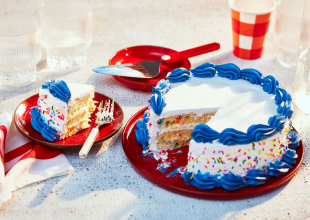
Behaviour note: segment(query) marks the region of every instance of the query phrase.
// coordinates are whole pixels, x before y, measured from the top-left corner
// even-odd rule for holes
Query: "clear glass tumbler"
[[[301,27],[304,4],[304,0],[280,0],[277,6],[274,39],[278,47],[277,56],[278,61],[285,67],[295,67],[296,65],[298,50]]]
[[[36,64],[40,61],[41,55],[40,32],[40,23],[38,19],[32,15],[12,13],[14,14],[10,14],[0,15],[0,85],[12,87],[18,87],[27,85],[35,81],[36,75]]]
[[[86,52],[92,41],[92,12],[89,3],[77,1],[52,1],[43,5],[40,10],[41,27],[42,31],[42,37],[41,39],[43,48],[47,50],[47,62],[49,67],[55,70],[63,72],[73,71],[82,67],[86,64]]]
[[[298,60],[297,63],[293,91],[293,101],[295,105],[302,113],[310,115],[310,27],[310,0],[305,0],[302,23],[299,46]]]

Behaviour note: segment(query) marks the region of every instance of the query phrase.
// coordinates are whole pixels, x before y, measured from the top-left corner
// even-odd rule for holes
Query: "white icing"
[[[150,120],[148,127],[150,136],[149,143],[149,149],[157,152],[156,141],[156,135],[160,132],[158,128],[157,121],[161,118],[194,112],[198,115],[208,112],[218,111],[207,124],[213,129],[220,132],[227,128],[232,128],[246,133],[249,127],[254,124],[268,124],[268,119],[276,113],[277,106],[274,100],[274,96],[263,91],[262,86],[252,84],[245,80],[231,80],[219,77],[207,78],[200,78],[192,77],[185,82],[171,83],[171,88],[168,93],[164,95],[166,104],[160,116],[157,115],[150,109]]]
[[[65,120],[68,116],[68,104],[55,97],[50,93],[48,89],[41,89],[39,93],[39,96],[37,104],[41,115],[45,121],[47,123],[53,127],[61,133],[62,135],[65,129]]]
[[[218,142],[208,143],[197,143],[192,139],[189,144],[187,172],[192,172],[197,173],[199,169],[203,173],[209,172],[211,174],[224,174],[230,172],[234,174],[244,176],[250,170],[255,169],[266,170],[268,165],[272,162],[281,159],[284,152],[289,143],[286,137],[289,127],[288,122],[285,128],[281,133],[277,133],[271,137],[255,143],[254,149],[252,143],[240,145],[224,145]],[[220,161],[224,162],[224,164],[218,161],[219,157],[221,157]],[[231,159],[237,158],[237,162]],[[257,155],[257,161],[254,159]]]

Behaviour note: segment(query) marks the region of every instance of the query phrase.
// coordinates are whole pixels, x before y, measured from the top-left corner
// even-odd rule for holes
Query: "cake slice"
[[[57,141],[73,135],[82,130],[89,127],[90,116],[95,109],[94,99],[94,87],[90,85],[71,83],[66,83],[62,80],[50,80],[45,82],[45,83],[40,90],[37,105],[31,108],[31,124],[34,129],[42,134],[45,139],[49,141]]]

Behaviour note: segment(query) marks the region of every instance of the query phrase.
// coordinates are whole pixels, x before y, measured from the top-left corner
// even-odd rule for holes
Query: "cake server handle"
[[[165,63],[171,63],[185,59],[200,55],[214,51],[219,50],[220,48],[220,44],[215,42],[213,43],[211,43],[193,48],[178,52],[175,52],[168,55],[164,55],[161,57],[161,61]]]
[[[88,154],[98,134],[99,130],[98,126],[96,127],[94,127],[91,131],[89,135],[81,149],[79,153],[79,157],[81,158],[85,158]]]

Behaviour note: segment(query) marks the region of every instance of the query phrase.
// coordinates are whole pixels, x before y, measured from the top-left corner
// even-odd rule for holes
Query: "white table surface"
[[[131,219],[301,219],[310,218],[309,137],[310,117],[295,113],[293,124],[302,135],[305,146],[305,158],[300,169],[291,181],[275,190],[266,194],[252,198],[230,201],[219,201],[205,200],[187,197],[170,192],[151,183],[138,174],[130,165],[122,149],[121,140],[122,129],[114,137],[100,145],[94,146],[86,159],[79,159],[77,150],[64,150],[65,154],[76,171],[72,174],[31,185],[13,193],[13,198],[0,208],[0,219]],[[274,20],[266,37],[264,55],[260,60],[249,61],[238,59],[232,53],[232,40],[230,11],[226,0],[197,0],[193,1],[183,0],[133,0],[90,0],[94,14],[93,42],[88,52],[88,61],[86,66],[79,70],[68,74],[58,73],[48,68],[44,55],[38,67],[37,81],[29,86],[17,89],[0,87],[0,113],[8,112],[12,114],[19,103],[37,92],[44,81],[52,78],[65,80],[67,82],[94,84],[96,91],[114,98],[123,107],[126,123],[130,117],[147,104],[150,93],[130,89],[120,84],[112,77],[93,73],[92,68],[106,64],[113,53],[125,47],[137,45],[157,45],[181,50],[216,41],[221,44],[222,50],[190,59],[193,67],[206,62],[222,63],[233,62],[243,68],[256,68],[265,75],[273,74],[280,82],[281,87],[291,90],[295,70],[282,67],[276,60],[276,46],[273,40]],[[0,13],[21,12],[36,14],[39,7],[46,0],[0,0]]]

